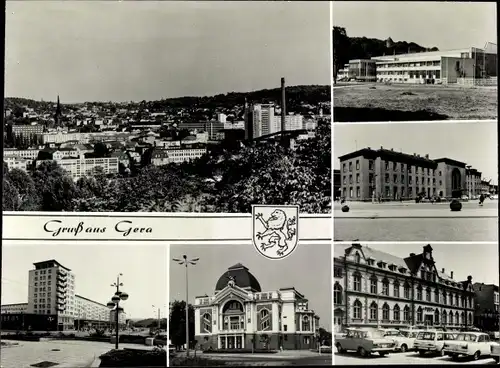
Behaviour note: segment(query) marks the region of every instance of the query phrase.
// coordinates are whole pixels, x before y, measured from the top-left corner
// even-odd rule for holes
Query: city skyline
[[[401,41],[414,42],[423,47],[437,47],[441,50],[457,49],[471,47],[483,48],[486,42],[496,43],[496,3],[474,2],[384,2],[338,1],[332,3],[332,15],[333,25],[345,28],[349,37],[360,37],[375,38],[383,40],[390,38],[395,42]],[[425,26],[421,23],[424,18]],[[414,14],[419,14],[419,16],[410,16]]]
[[[464,162],[482,173],[482,178],[487,180],[491,179],[493,184],[498,184],[497,126],[495,122],[485,122],[443,123],[434,122],[430,123],[352,124],[334,124],[334,150],[333,169],[340,169],[339,156],[369,147],[377,151],[382,146],[386,149],[393,149],[398,152],[409,154],[418,153],[421,157],[428,153],[431,160],[445,157]],[[448,141],[454,144],[444,144]]]
[[[129,299],[122,303],[128,319],[157,318],[158,314],[157,309],[160,308],[161,317],[165,318],[168,312],[167,293],[168,289],[167,276],[168,269],[167,262],[167,250],[165,246],[124,244],[119,247],[112,245],[107,246],[97,245],[79,245],[75,242],[66,244],[34,245],[2,245],[2,304],[28,303],[28,272],[34,269],[33,263],[54,259],[65,267],[69,268],[75,276],[75,294],[105,305],[109,302],[115,291],[110,285],[116,281],[117,274],[122,273],[120,280],[123,284],[122,291],[129,293]],[[153,278],[149,270],[154,271]]]
[[[460,242],[458,243],[444,243],[430,244],[433,249],[433,256],[438,272],[443,268],[448,275],[453,271],[453,278],[458,281],[465,281],[470,274],[473,282],[499,285],[500,279],[499,273],[498,248],[498,244],[490,243],[481,243],[473,244]],[[395,243],[361,242],[360,244],[401,258],[405,258],[409,257],[411,253],[419,254],[423,252],[423,247],[430,243]],[[334,246],[334,257],[338,257],[344,254],[344,250],[353,244],[336,243]]]
[[[188,246],[170,245],[170,258],[178,258],[185,254],[190,258],[201,258],[195,267],[189,267],[189,303],[193,305],[195,297],[205,295],[213,295],[217,281],[231,266],[240,263],[247,267],[259,282],[263,292],[276,290],[280,288],[293,287],[309,300],[309,307],[320,317],[319,325],[331,332],[332,299],[331,288],[331,245],[299,245],[291,255],[284,259],[276,261],[268,260],[257,252],[251,244],[247,245],[192,245]],[[177,300],[185,300],[185,268],[171,261],[170,272],[170,302]],[[304,275],[297,271],[304,269]]]
[[[8,2],[6,7],[6,29],[5,96],[51,101],[59,94],[61,102],[72,103],[91,101],[137,101],[186,96],[209,96],[233,91],[242,92],[276,87],[281,76],[285,76],[289,85],[328,85],[330,80],[329,19],[329,2],[258,2],[69,2]]]

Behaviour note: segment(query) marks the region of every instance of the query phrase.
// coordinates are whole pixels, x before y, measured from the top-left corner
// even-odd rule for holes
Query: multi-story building
[[[210,346],[214,349],[248,349],[253,348],[288,349],[310,349],[316,346],[316,332],[318,328],[319,317],[308,306],[308,302],[304,295],[292,288],[285,288],[273,291],[263,292],[259,283],[246,267],[241,264],[236,264],[221,275],[216,284],[214,295],[195,297],[195,339],[207,350]]]
[[[76,309],[75,296],[75,279],[74,274],[70,270],[54,260],[34,263],[35,269],[29,271],[28,304],[27,313],[33,314],[50,315],[57,315],[58,330],[64,330],[73,329]]]
[[[17,314],[26,313],[28,308],[28,303],[16,303],[12,304],[9,304],[1,305],[1,314]]]
[[[474,321],[474,293],[471,275],[464,281],[456,280],[453,276],[453,271],[448,274],[444,268],[438,269],[433,258],[431,245],[426,245],[420,254],[411,253],[407,258],[400,258],[361,244],[344,245],[335,243],[334,272],[334,323],[336,332],[347,327],[364,327],[400,328],[412,326],[421,327],[432,326],[445,328],[449,330],[471,327]]]
[[[160,166],[165,165],[172,163],[181,163],[196,159],[201,157],[208,152],[206,147],[200,148],[202,147],[185,148],[180,147],[178,148],[155,149],[152,154],[151,159],[151,163],[156,166]]]
[[[95,175],[98,168],[102,169],[104,174],[117,174],[119,171],[119,157],[90,158],[85,158],[82,156],[79,158],[67,158],[53,159],[60,167],[68,172],[75,181],[82,177]],[[40,160],[36,162],[37,167],[48,160]]]
[[[190,132],[194,132],[198,133],[207,132],[208,134],[208,140],[215,141],[217,140],[217,134],[219,131],[224,129],[225,123],[221,122],[213,121],[197,121],[193,122],[183,122],[179,123],[178,128],[183,129],[189,130]]]
[[[106,305],[84,297],[80,295],[75,295],[76,303],[75,328],[77,329],[97,327],[112,326],[115,324],[115,315],[113,311],[110,311]],[[126,313],[119,313],[119,325],[123,327],[126,323]]]
[[[475,198],[475,197],[480,195],[481,193],[481,175],[482,173],[475,169],[469,166],[466,170],[466,191],[469,198]]]
[[[372,81],[376,81],[377,77],[376,76],[376,62],[373,60],[359,59],[354,60],[350,60],[348,66],[348,77],[358,80],[367,82]]]
[[[304,129],[303,116],[299,114],[295,115],[296,114],[289,114],[285,116],[285,130],[289,131],[294,130],[300,130]],[[272,126],[269,134],[279,132],[281,131],[281,116],[274,116]]]
[[[446,158],[430,160],[429,155],[421,156],[415,153],[411,155],[381,148],[375,151],[369,147],[339,157],[341,168],[342,181],[341,186],[342,196],[349,200],[366,201],[378,199],[383,200],[389,200],[412,199],[418,196],[460,197],[466,189],[466,163]]]
[[[275,108],[274,104],[253,104],[249,106],[246,104],[245,111],[245,116],[246,120],[245,125],[245,139],[254,139],[266,135],[273,133],[272,131],[274,123],[274,114]]]
[[[493,284],[475,283],[473,287],[475,295],[474,301],[475,313],[474,318],[475,326],[487,331],[499,331],[500,302],[499,291],[499,286]]]
[[[8,148],[4,148],[4,156],[16,157],[34,160],[37,159],[38,155],[40,151],[39,149],[26,149]]]
[[[12,128],[12,134],[18,136],[22,135],[24,137],[28,137],[42,135],[44,130],[44,125],[34,124],[32,125],[12,125],[11,130]]]
[[[9,170],[16,169],[18,169],[26,172],[32,169],[34,160],[31,159],[27,159],[19,157],[11,156],[4,156],[3,161],[6,163]]]

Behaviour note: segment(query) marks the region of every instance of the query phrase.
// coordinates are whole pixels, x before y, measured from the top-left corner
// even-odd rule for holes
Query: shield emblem
[[[277,260],[285,258],[289,255],[296,249],[298,242],[298,230],[299,206],[285,205],[281,206],[271,205],[252,205],[252,241],[254,246],[259,253],[269,259]]]

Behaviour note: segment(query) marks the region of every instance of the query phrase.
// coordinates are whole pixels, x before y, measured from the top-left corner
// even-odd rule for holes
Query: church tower
[[[55,126],[58,127],[60,123],[61,111],[59,95],[57,97],[57,101],[56,110],[54,118]]]

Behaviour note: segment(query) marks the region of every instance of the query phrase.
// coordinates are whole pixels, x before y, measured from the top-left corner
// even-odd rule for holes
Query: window
[[[426,301],[430,302],[431,300],[431,290],[428,286],[428,288],[426,288]]]
[[[419,285],[417,288],[417,294],[416,299],[420,301],[422,300],[422,287]]]
[[[395,162],[393,162],[393,171],[396,171],[397,169],[397,163]]]
[[[404,298],[406,299],[410,299],[410,286],[406,283],[405,282],[404,289]]]
[[[344,172],[348,171],[346,169],[346,165],[344,162],[342,166],[343,168],[343,172]]]
[[[401,162],[400,167],[401,172],[405,171],[404,170],[404,164],[402,163]]]
[[[389,177],[390,179],[389,175],[390,174],[385,174],[385,183],[389,183]]]
[[[408,179],[408,184],[411,185],[412,183],[412,176],[409,176]]]
[[[395,297],[399,297],[400,294],[399,291],[400,286],[398,281],[396,281],[398,280],[394,281],[393,288],[393,296]]]
[[[343,176],[343,184],[345,185],[347,182],[347,176]]]
[[[361,319],[362,317],[362,304],[357,298],[353,306],[353,318],[356,319]]]
[[[423,311],[421,307],[420,306],[417,310],[417,322],[422,322],[423,320]]]
[[[370,293],[375,294],[379,293],[378,292],[377,290],[378,288],[378,284],[377,286],[378,281],[375,275],[370,278]]]
[[[335,305],[339,305],[342,304],[342,288],[341,286],[337,281],[334,286],[334,303]]]
[[[394,174],[396,175],[393,175],[393,179],[394,183],[398,183],[398,175]]]
[[[386,321],[390,320],[390,309],[388,304],[386,303],[385,302],[382,308],[382,320]]]
[[[452,325],[453,325],[454,321],[454,317],[452,312],[450,310],[448,317],[449,315],[449,324]]]
[[[338,278],[342,277],[343,272],[342,269],[343,268],[338,267],[334,267],[334,277],[340,277]]]
[[[283,329],[286,333],[287,329],[287,325],[283,325]]]
[[[356,160],[356,170],[359,170],[360,168],[360,161],[358,160]]]
[[[369,160],[369,170],[374,170],[374,162],[373,160]]]
[[[376,303],[375,302],[371,302],[373,303],[370,306],[370,319],[373,320],[377,320],[378,318],[378,307]]]
[[[310,331],[310,321],[308,316],[304,316],[302,320],[302,331]]]
[[[361,275],[359,273],[355,273],[353,276],[353,283],[354,291],[361,291]]]
[[[353,179],[352,175],[349,175],[349,183],[352,184],[353,183]]]
[[[385,161],[385,170],[389,170],[389,161]]]
[[[352,172],[352,162],[349,162],[349,172]]]
[[[443,311],[442,316],[442,324],[445,325],[447,324],[447,315],[446,311]]]
[[[447,303],[447,295],[446,291],[443,291],[443,304],[446,305]]]
[[[440,317],[439,310],[437,309],[435,309],[434,316],[434,324],[438,325],[439,323]]]
[[[360,183],[360,175],[358,172],[356,175],[356,183]]]
[[[439,303],[439,299],[440,295],[439,291],[436,287],[435,292],[435,298],[434,302]]]
[[[382,294],[388,296],[389,296],[389,281],[386,279],[385,278],[382,282]]]
[[[398,305],[396,304],[393,309],[393,317],[394,321],[400,321],[400,309]]]

